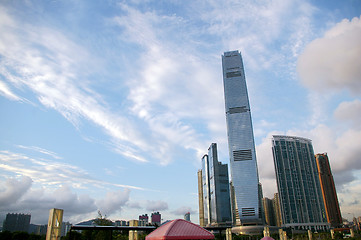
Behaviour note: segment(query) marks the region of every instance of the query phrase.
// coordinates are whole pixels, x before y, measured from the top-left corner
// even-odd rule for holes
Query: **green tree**
[[[0,240],[12,240],[12,233],[9,231],[2,231],[4,232],[0,232]]]
[[[12,240],[28,240],[29,236],[30,235],[26,232],[18,231],[20,232],[14,232],[12,236]]]
[[[108,240],[112,239],[112,231],[110,230],[86,230],[82,232],[83,238],[83,239],[102,240]],[[113,224],[113,222],[105,217],[107,216],[105,214],[104,218],[100,211],[98,211],[98,216],[94,221],[95,225],[102,226],[112,226]]]
[[[99,210],[98,211],[98,216],[94,221],[95,224],[101,226],[112,226],[113,224],[113,222],[105,217],[107,216],[105,214],[104,218]]]

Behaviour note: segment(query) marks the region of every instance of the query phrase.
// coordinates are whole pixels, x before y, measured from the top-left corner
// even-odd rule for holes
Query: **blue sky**
[[[197,171],[200,167],[200,159],[213,141],[218,144],[219,160],[229,163],[226,135],[221,60],[222,52],[239,49],[243,56],[253,121],[260,178],[265,196],[270,197],[277,191],[271,148],[271,134],[285,134],[311,138],[315,153],[328,153],[337,187],[343,217],[350,219],[361,214],[361,75],[361,2],[356,0],[334,1],[211,1],[29,1],[0,1],[0,221],[9,212],[32,213],[32,223],[46,224],[50,208],[63,208],[65,212],[64,220],[74,223],[96,217],[98,210],[111,219],[135,219],[141,214],[160,211],[164,220],[182,218],[185,212],[191,211],[191,220],[198,223]]]

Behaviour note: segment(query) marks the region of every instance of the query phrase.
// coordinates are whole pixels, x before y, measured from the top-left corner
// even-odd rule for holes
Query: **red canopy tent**
[[[213,239],[215,238],[212,233],[197,225],[182,219],[176,219],[161,226],[146,236],[145,240],[168,240],[189,239]]]

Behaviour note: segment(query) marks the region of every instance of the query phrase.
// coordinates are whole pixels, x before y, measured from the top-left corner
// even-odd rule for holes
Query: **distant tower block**
[[[48,227],[47,229],[46,240],[56,240],[60,239],[61,235],[61,229],[63,214],[63,210],[61,209],[57,209],[53,208],[55,209],[51,209],[49,213]]]

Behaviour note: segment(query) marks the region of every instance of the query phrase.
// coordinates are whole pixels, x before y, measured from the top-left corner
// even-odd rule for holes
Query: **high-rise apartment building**
[[[141,226],[147,226],[148,224],[149,218],[147,214],[142,214],[144,215],[139,215],[139,220],[138,225]]]
[[[199,219],[203,219],[203,225],[207,226],[214,225],[224,225],[231,224],[232,220],[231,214],[230,195],[229,188],[228,165],[218,162],[217,145],[216,143],[212,143],[208,150],[208,154],[204,155],[202,159],[202,168],[199,180],[202,184],[198,185],[203,189],[198,191],[200,192],[199,197],[202,197],[202,201],[203,207],[200,207],[200,216],[203,210],[203,218],[201,215]]]
[[[29,214],[9,213],[6,216],[6,218],[3,223],[3,231],[11,231],[9,232],[21,231],[28,232],[30,224],[31,215]]]
[[[233,214],[235,218],[232,222],[236,225],[262,224],[261,200],[259,192],[259,181],[253,131],[250,108],[245,78],[245,74],[241,54],[237,51],[225,52],[222,58],[223,76],[225,103],[226,119],[230,160],[230,164],[232,183],[232,194],[235,198],[231,201],[236,205],[231,207],[235,211]]]
[[[161,224],[161,214],[158,212],[153,212],[151,215],[151,223],[154,225],[160,226]]]
[[[277,184],[281,209],[283,227],[292,227],[296,229],[307,229],[320,230],[328,228],[329,225],[326,220],[321,190],[313,148],[311,140],[303,138],[290,136],[284,136],[274,135],[272,141],[272,148],[275,167]]]
[[[327,220],[331,225],[333,227],[340,227],[342,224],[342,219],[338,200],[335,186],[333,176],[331,170],[328,157],[326,153],[322,154],[316,154],[315,156],[318,170],[318,174],[320,182],[321,189],[324,202]]]

